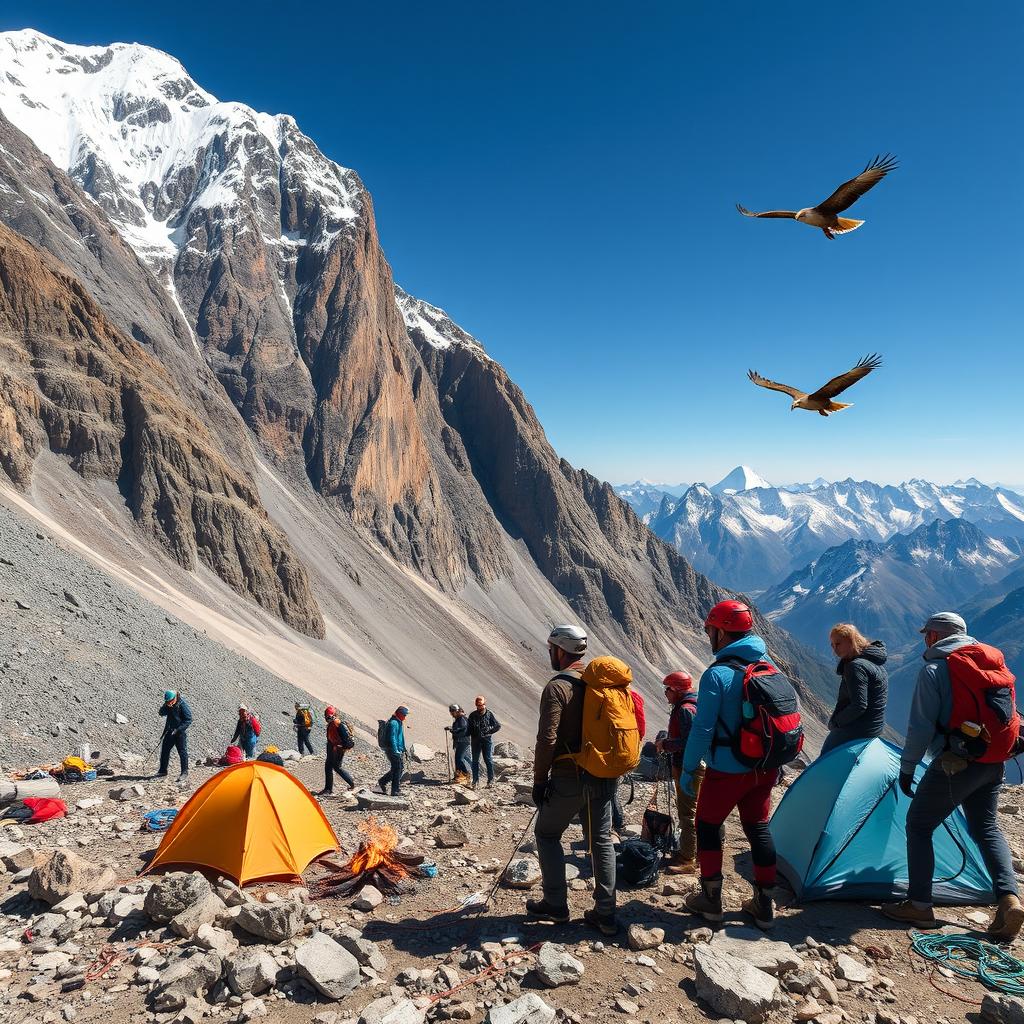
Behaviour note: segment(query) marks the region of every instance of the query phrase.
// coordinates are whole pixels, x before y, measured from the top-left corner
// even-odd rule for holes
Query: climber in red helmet
[[[657,751],[669,754],[672,775],[675,783],[680,831],[679,847],[665,868],[667,874],[696,873],[696,808],[705,767],[700,766],[694,774],[692,796],[684,792],[679,781],[682,768],[683,754],[697,708],[697,697],[692,678],[688,673],[677,671],[666,675],[663,681],[665,696],[671,707],[667,738],[656,741]]]
[[[774,923],[774,887],[776,879],[776,852],[769,828],[771,790],[778,780],[778,770],[753,771],[734,756],[732,742],[742,723],[744,674],[746,665],[769,660],[764,640],[753,632],[753,617],[747,605],[732,599],[716,604],[707,615],[704,628],[716,659],[700,678],[697,708],[684,750],[679,785],[684,794],[696,801],[696,831],[701,885],[685,899],[685,908],[711,921],[722,921],[722,825],[731,812],[738,807],[742,826],[751,845],[754,879],[754,896],[743,903],[743,910],[763,929]],[[698,798],[698,773],[704,763],[706,767]]]

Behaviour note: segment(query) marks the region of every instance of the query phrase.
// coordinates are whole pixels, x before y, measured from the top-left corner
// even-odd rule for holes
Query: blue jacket
[[[397,718],[393,716],[388,720],[386,735],[386,752],[393,755],[405,753],[405,748],[406,750],[403,723]]]
[[[718,651],[714,664],[704,672],[699,682],[697,709],[683,756],[683,771],[693,773],[703,762],[715,770],[731,774],[747,773],[751,769],[737,761],[731,751],[729,734],[734,735],[740,727],[742,713],[743,671],[721,663],[731,658],[746,663],[764,660],[771,662],[764,640],[756,634],[748,634]],[[712,748],[712,740],[717,739],[717,744]]]
[[[188,705],[183,698],[179,697],[173,707],[165,703],[159,708],[159,715],[168,719],[165,728],[165,734],[169,734],[174,731],[185,732],[192,723],[193,719],[192,713]]]
[[[975,639],[965,634],[957,634],[939,641],[923,653],[925,663],[919,671],[913,696],[901,761],[901,772],[912,773],[923,757],[933,758],[942,753],[946,745],[945,728],[952,714],[952,695],[946,656],[961,647],[977,643]]]

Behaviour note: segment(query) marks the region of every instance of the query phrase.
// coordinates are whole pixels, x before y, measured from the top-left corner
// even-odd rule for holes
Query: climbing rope
[[[1007,994],[1024,995],[1024,962],[1011,955],[999,946],[964,934],[929,934],[915,933],[910,948],[919,955],[935,962],[962,977],[978,980],[991,989]]]

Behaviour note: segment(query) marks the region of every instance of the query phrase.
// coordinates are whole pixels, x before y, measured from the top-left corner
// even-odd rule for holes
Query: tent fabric
[[[181,808],[146,870],[188,867],[215,871],[243,885],[260,881],[298,878],[314,858],[339,848],[338,840],[321,808],[300,782],[284,769],[265,762],[250,761],[223,769],[204,783]]]
[[[879,738],[855,740],[837,747],[810,765],[790,787],[773,814],[770,825],[779,857],[779,869],[802,901],[840,898],[874,900],[905,898],[907,886],[906,817],[910,802],[899,789],[900,749]],[[958,808],[934,834],[935,866],[933,897],[937,903],[984,904],[993,900],[992,881],[976,843],[971,839],[963,813]],[[916,781],[921,779],[926,766],[917,766]]]

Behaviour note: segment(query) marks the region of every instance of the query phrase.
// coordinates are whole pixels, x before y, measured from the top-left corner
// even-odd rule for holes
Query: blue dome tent
[[[844,899],[883,900],[906,896],[907,874],[905,821],[910,802],[898,789],[900,749],[878,738],[849,742],[811,764],[791,786],[773,813],[770,826],[777,848],[780,872],[790,882],[799,900]],[[935,870],[933,897],[937,903],[988,903],[993,901],[992,881],[976,843],[970,838],[964,816],[958,808],[934,834]],[[916,777],[919,782],[925,766],[919,766]]]

